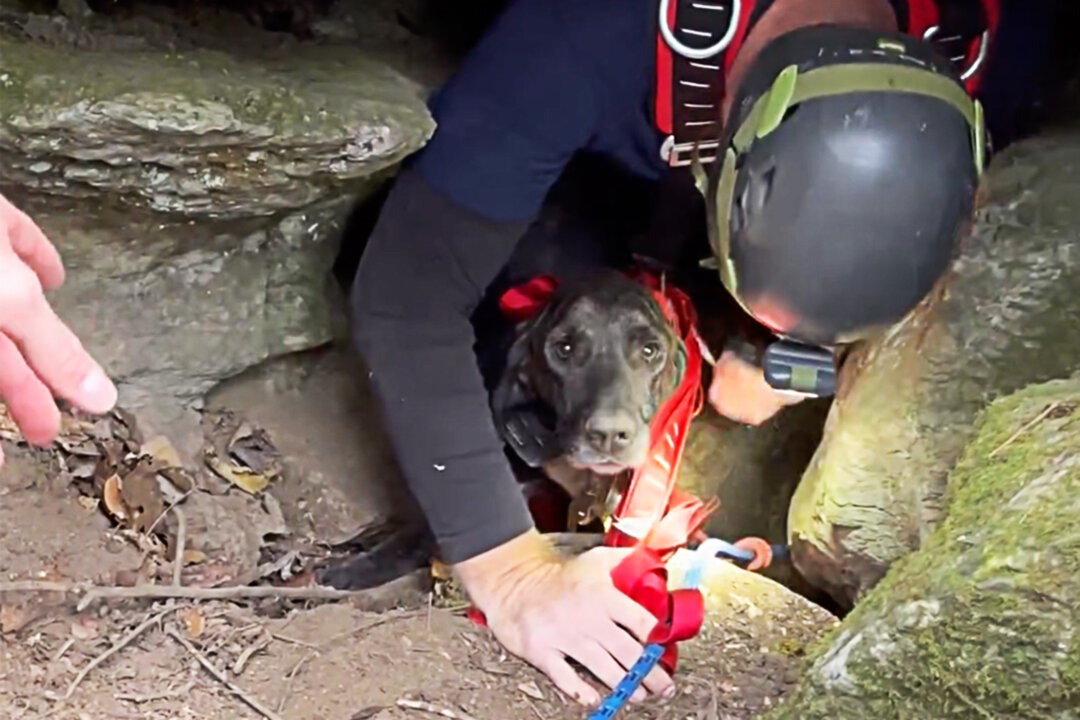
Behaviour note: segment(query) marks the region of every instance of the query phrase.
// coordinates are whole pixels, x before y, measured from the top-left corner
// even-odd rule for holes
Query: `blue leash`
[[[613,690],[587,718],[587,720],[610,720],[621,710],[642,681],[655,666],[664,652],[663,646],[655,643],[649,643],[645,647],[642,654]],[[684,577],[683,587],[689,589],[698,588],[706,560],[721,554],[728,554],[729,548],[741,554],[746,552],[722,540],[710,538],[700,544],[694,552],[694,557]],[[745,553],[749,559],[753,557],[752,553]]]

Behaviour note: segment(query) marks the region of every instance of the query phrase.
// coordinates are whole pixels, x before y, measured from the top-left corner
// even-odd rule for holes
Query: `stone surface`
[[[331,272],[349,207],[381,184],[402,158],[424,144],[435,127],[425,105],[426,87],[352,45],[334,41],[300,42],[287,34],[258,31],[238,15],[192,25],[143,3],[135,15],[32,15],[0,7],[0,190],[28,212],[58,246],[69,272],[66,284],[52,295],[54,307],[119,383],[122,404],[135,411],[150,432],[165,432],[189,460],[200,442],[194,408],[213,385],[267,359],[321,345],[343,334],[343,302]]]
[[[942,517],[947,474],[971,435],[974,415],[995,398],[1029,384],[1066,375],[1080,364],[1076,332],[1080,317],[1080,128],[1065,126],[1013,146],[995,158],[981,188],[975,224],[946,283],[889,334],[849,358],[842,372],[841,387],[826,424],[823,440],[792,501],[788,530],[794,558],[803,574],[847,605],[877,582],[891,562],[920,546]]]
[[[399,468],[382,431],[378,408],[367,382],[366,371],[360,359],[346,349],[338,347],[290,356],[272,361],[225,382],[207,396],[207,412],[229,411],[265,431],[285,462],[283,474],[266,491],[278,499],[292,535],[316,544],[334,545],[349,540],[367,527],[399,517],[410,509]]]
[[[1080,375],[1029,387],[994,402],[978,421],[974,442],[967,446],[950,477],[944,507],[948,515],[918,551],[897,562],[816,652],[799,689],[768,720],[860,720],[867,717],[957,719],[1012,718],[1065,720],[1080,717],[1080,539],[1075,525],[1080,508]]]
[[[424,143],[433,129],[421,86],[349,46],[298,43],[286,53],[243,43],[235,54],[185,43],[180,36],[158,48],[147,39],[146,47],[110,49],[110,34],[96,36],[98,48],[86,49],[30,41],[24,25],[0,36],[0,159],[5,185],[20,185],[53,195],[82,198],[114,197],[127,205],[190,218],[244,218],[290,211],[355,190],[357,181],[391,165]],[[120,31],[112,45],[130,36]]]

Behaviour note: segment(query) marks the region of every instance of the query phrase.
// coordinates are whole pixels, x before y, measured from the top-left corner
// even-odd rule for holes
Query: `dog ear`
[[[547,314],[546,308],[539,316],[521,327],[510,348],[502,375],[491,395],[491,408],[495,425],[500,436],[528,466],[535,468],[559,455],[551,408],[536,395],[528,380],[527,366],[531,358],[533,333],[543,331]]]

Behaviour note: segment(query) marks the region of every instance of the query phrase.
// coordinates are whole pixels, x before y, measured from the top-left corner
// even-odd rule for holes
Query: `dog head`
[[[658,409],[677,388],[686,367],[686,348],[648,288],[620,274],[610,273],[558,288],[545,308],[534,318],[521,324],[508,354],[506,369],[492,395],[492,408],[498,430],[526,463],[535,467],[560,457],[576,468],[611,475],[642,465],[649,449],[649,424]]]

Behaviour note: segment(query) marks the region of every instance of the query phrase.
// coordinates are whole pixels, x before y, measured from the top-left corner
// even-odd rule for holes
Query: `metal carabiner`
[[[731,18],[728,29],[719,42],[712,46],[701,49],[690,48],[678,40],[668,26],[667,19],[668,10],[671,0],[660,0],[659,7],[659,29],[664,40],[671,49],[678,54],[689,59],[698,60],[705,59],[713,56],[727,48],[734,38],[737,28],[741,11],[741,0],[731,0],[732,4]]]
[[[985,30],[981,35],[979,39],[979,48],[976,56],[970,65],[961,73],[960,77],[961,81],[965,81],[971,78],[984,62],[986,58],[987,54],[990,36],[989,30]],[[941,29],[939,25],[933,25],[924,32],[923,40],[929,42],[939,33]]]

